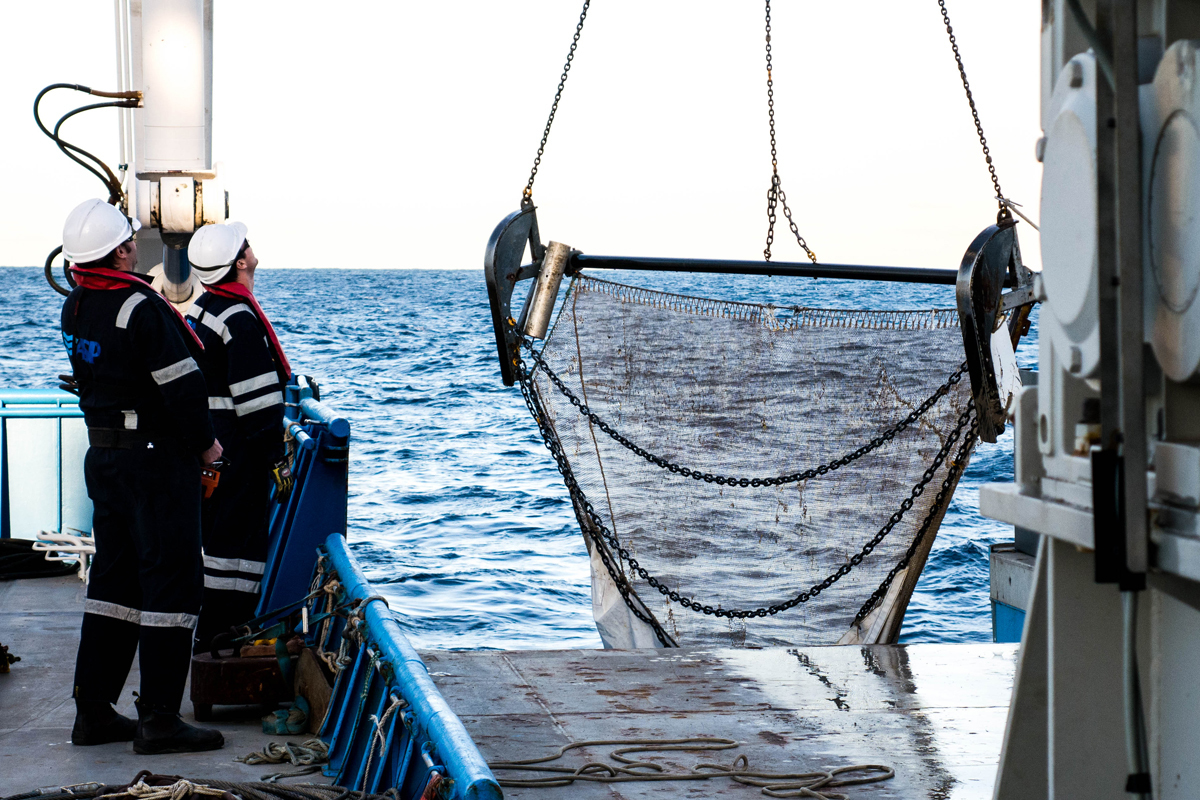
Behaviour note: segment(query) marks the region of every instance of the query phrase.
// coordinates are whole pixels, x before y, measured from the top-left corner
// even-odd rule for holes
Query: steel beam
[[[1141,588],[1148,561],[1145,476],[1146,454],[1144,410],[1141,237],[1141,204],[1136,5],[1134,0],[1104,0],[1096,5],[1096,35],[1100,42],[1110,43],[1113,62],[1112,77],[1097,81],[1096,94],[1098,269],[1100,326],[1102,451],[1093,458],[1097,581],[1119,581],[1123,588]]]
[[[1135,0],[1114,0],[1112,7],[1112,53],[1116,84],[1114,88],[1116,227],[1119,327],[1121,448],[1126,475],[1123,504],[1124,514],[1126,568],[1133,573],[1146,573],[1148,566],[1147,500],[1146,491],[1147,450],[1145,425],[1142,235],[1142,212],[1139,122],[1137,6]]]
[[[760,261],[610,256],[572,253],[568,269],[573,272],[582,269],[620,269],[650,271],[707,273],[864,280],[951,285],[957,283],[958,269],[940,268],[809,263],[785,263]]]

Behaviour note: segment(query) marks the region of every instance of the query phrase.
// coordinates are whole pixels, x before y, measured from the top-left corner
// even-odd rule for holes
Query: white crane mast
[[[213,0],[115,0],[119,86],[142,92],[141,107],[123,111],[120,124],[122,164],[126,164],[132,151],[133,171],[125,176],[130,216],[136,215],[146,229],[155,229],[163,239],[161,289],[176,305],[188,304],[201,289],[191,274],[185,251],[190,236],[200,225],[224,221],[227,216],[227,195],[217,176],[212,157]]]

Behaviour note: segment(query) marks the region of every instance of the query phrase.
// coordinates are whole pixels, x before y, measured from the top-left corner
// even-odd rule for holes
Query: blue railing
[[[340,664],[320,736],[330,745],[330,759],[325,774],[345,788],[380,793],[395,788],[401,800],[419,800],[433,784],[429,797],[487,800],[503,797],[481,754],[430,678],[426,667],[355,562],[346,545],[347,473],[351,427],[348,421],[317,399],[311,383],[302,376],[287,387],[285,430],[294,441],[293,490],[285,500],[272,502],[269,551],[258,614],[267,614],[266,609],[281,609],[273,617],[304,604],[310,620],[324,620],[307,631],[307,644],[321,652],[338,655]],[[314,584],[327,586],[333,594],[311,592]],[[338,616],[325,616],[330,608],[338,609]]]
[[[347,526],[348,461],[350,433],[350,423],[316,399],[309,379],[299,376],[285,390],[286,411],[284,427],[294,440],[296,450],[292,468],[295,483],[291,494],[282,502],[273,502],[271,508],[267,565],[264,572],[258,613],[295,603],[307,594],[316,551],[330,533],[335,532],[345,535]]]
[[[43,530],[63,531],[68,527],[90,533],[92,508],[84,483],[83,457],[88,445],[86,431],[76,396],[60,390],[2,389],[0,393],[0,538],[12,537],[33,539]]]
[[[336,680],[320,736],[330,745],[329,763],[324,773],[342,787],[376,793],[396,787],[402,800],[419,800],[432,785],[437,789],[428,796],[475,800],[501,799],[502,793],[490,769],[462,724],[434,684],[423,661],[405,637],[384,601],[378,597],[354,560],[342,535],[329,535],[321,552],[324,578],[340,582],[335,605],[351,611],[346,618],[338,618],[315,643],[322,650],[341,653],[343,665]],[[321,594],[311,605],[314,619],[328,603]]]

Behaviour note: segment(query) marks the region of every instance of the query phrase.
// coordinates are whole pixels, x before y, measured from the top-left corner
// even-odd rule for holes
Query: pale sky
[[[479,268],[494,224],[519,204],[581,4],[575,0],[498,0],[347,2],[215,0],[214,152],[230,188],[232,216],[246,223],[263,267]],[[595,254],[761,258],[769,180],[762,3],[707,0],[594,0],[534,191],[542,235]],[[993,194],[936,0],[775,0],[773,12],[774,76],[781,177],[801,231],[823,262],[956,267],[972,237],[995,219]],[[61,81],[115,89],[113,2],[106,0],[2,1],[0,21],[6,40],[0,55],[0,139],[5,165],[0,204],[0,265],[39,265],[60,240],[62,219],[77,202],[103,194],[102,184],[61,154],[33,125],[31,102],[42,85]],[[1038,135],[1039,1],[946,0],[1004,190],[1036,220],[1041,170],[1033,155]],[[66,123],[65,136],[116,164],[116,112],[105,110]],[[782,218],[776,234],[775,261],[802,260]],[[64,91],[43,106],[54,116],[92,99]],[[1040,265],[1036,233],[1021,225],[1026,263]]]

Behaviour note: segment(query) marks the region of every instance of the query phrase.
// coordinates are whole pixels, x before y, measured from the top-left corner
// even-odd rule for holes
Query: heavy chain
[[[569,491],[577,519],[584,534],[591,537],[597,553],[631,613],[651,627],[657,637],[664,647],[678,646],[652,615],[645,612],[633,598],[634,592],[627,578],[613,561],[610,553],[599,532],[609,533],[576,481],[569,461],[543,407],[533,376],[520,358],[517,365],[519,382],[524,400],[537,425],[545,445],[550,451]]]
[[[767,74],[767,90],[772,172],[771,184],[767,196],[767,207],[768,227],[764,256],[766,261],[771,261],[775,226],[777,219],[776,208],[782,207],[790,228],[798,243],[813,263],[817,263],[817,258],[800,233],[786,200],[778,170],[778,162],[775,123],[772,65],[771,20],[770,0],[765,1],[765,54]]]
[[[946,6],[945,0],[938,0],[938,2],[960,76],[969,105],[990,176],[999,205],[998,221],[1004,219],[1011,219],[1011,214],[1005,201],[983,129],[966,73],[956,38],[953,31]]]
[[[579,399],[545,361],[543,355],[534,348],[531,340],[525,339],[523,344],[536,364],[570,403],[595,426],[619,444],[643,459],[672,473],[696,480],[723,485],[747,487],[776,486],[805,481],[828,474],[855,461],[891,441],[926,413],[960,381],[967,368],[966,362],[962,363],[939,388],[907,416],[860,447],[830,462],[795,473],[765,477],[730,477],[688,468],[645,450],[614,429]]]
[[[521,208],[532,206],[532,190],[556,114],[565,86],[580,38],[590,4],[590,0],[584,0],[581,12],[563,69],[553,102],[527,184],[522,193]]]
[[[724,609],[692,600],[665,585],[639,563],[605,524],[577,482],[563,448],[543,408],[533,375],[522,358],[518,358],[517,368],[523,396],[547,447],[551,452],[566,484],[582,529],[595,539],[599,538],[637,575],[666,598],[690,610],[719,618],[738,619],[772,616],[815,598],[863,562],[903,519],[941,467],[950,451],[973,416],[974,406],[972,400],[959,417],[956,425],[920,479],[890,518],[861,550],[825,579],[786,601],[755,609]],[[657,621],[642,612],[631,600],[632,586],[600,548],[602,560],[630,609],[638,618],[650,624],[664,645],[666,635]],[[921,526],[921,531],[927,531],[936,519],[957,475],[953,467]],[[893,577],[901,568],[892,570]]]
[[[885,578],[864,604],[856,615],[854,624],[858,624],[883,600],[896,576],[909,565],[924,538],[932,526],[938,512],[942,509],[953,491],[958,479],[966,465],[966,461],[977,438],[977,419],[972,421],[969,429],[934,500],[930,514],[926,518],[902,559],[891,569]],[[959,427],[955,430],[961,430],[963,418],[960,417]],[[973,409],[973,401],[964,415]]]

